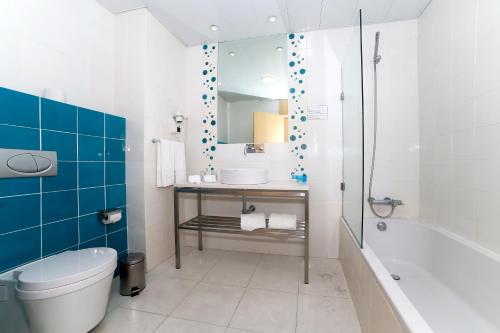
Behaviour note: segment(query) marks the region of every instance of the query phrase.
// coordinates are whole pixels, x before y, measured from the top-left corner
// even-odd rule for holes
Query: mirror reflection
[[[286,34],[272,36],[220,43],[218,59],[218,75],[219,79],[217,116],[218,120],[218,143],[226,144],[231,143],[265,143],[288,142],[288,92]]]

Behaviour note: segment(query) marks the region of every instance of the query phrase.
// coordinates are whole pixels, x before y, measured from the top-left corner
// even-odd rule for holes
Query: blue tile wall
[[[127,225],[125,171],[125,159],[126,119],[119,117],[6,89],[0,87],[0,148],[40,150],[53,150],[58,152],[58,173],[56,177],[0,179],[0,266],[0,273],[38,259],[68,250],[105,246],[114,247],[122,256],[127,250]],[[123,208],[123,220],[113,225],[102,225],[98,213],[101,209]]]

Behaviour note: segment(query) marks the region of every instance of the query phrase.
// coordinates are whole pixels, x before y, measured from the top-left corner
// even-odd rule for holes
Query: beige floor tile
[[[224,253],[224,251],[213,249],[208,249],[201,251],[193,250],[186,254],[181,254],[181,269],[175,269],[175,255],[150,272],[150,274],[155,275],[176,278],[181,278],[199,281],[203,278],[210,269],[212,269],[219,259]]]
[[[212,284],[200,283],[173,313],[172,316],[185,319],[198,321],[213,324],[226,326],[229,322],[240,300],[244,290],[243,288],[217,285]]]
[[[176,318],[170,317],[165,321],[155,333],[225,333],[225,327],[221,326],[217,326],[204,323],[197,322]]]
[[[331,297],[308,295],[299,295],[299,300],[297,324],[297,332],[304,333],[304,332],[319,333],[362,333],[359,325],[352,302],[351,300],[337,297]]]
[[[350,298],[350,295],[340,262],[336,259],[316,258],[311,258],[309,268],[309,284],[299,283],[299,290],[301,294],[317,295],[322,296],[333,296],[337,297]],[[301,269],[304,267],[302,262]]]
[[[247,286],[254,271],[260,259],[260,254],[241,252],[226,252],[219,260],[217,263],[204,278],[204,282],[211,283],[233,286],[247,287]]]
[[[226,333],[259,333],[255,331],[252,331],[240,329],[228,327],[225,332]]]
[[[109,313],[107,315],[103,321],[95,328],[90,332],[95,333],[114,333],[118,332],[123,333],[153,333],[160,325],[164,321],[165,317],[159,315],[117,307]]]
[[[253,288],[289,292],[294,293],[298,293],[300,258],[296,257],[275,255],[263,255],[261,262],[259,263],[249,284],[249,287]]]
[[[124,302],[127,298],[128,297],[121,296],[119,292],[120,286],[120,279],[121,278],[117,277],[113,279],[108,306],[107,311],[108,313],[113,310]]]
[[[294,332],[296,323],[297,299],[297,295],[274,291],[251,289],[247,289],[233,317],[229,326],[233,328],[243,329],[260,332],[271,332],[275,333],[288,332]]]
[[[170,314],[184,299],[196,284],[196,281],[180,279],[174,279],[163,277],[156,277],[149,282],[146,287],[138,296],[133,297],[129,297],[119,306],[126,308],[166,315]]]

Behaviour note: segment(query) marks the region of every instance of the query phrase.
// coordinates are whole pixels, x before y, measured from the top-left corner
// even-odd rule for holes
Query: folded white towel
[[[174,150],[173,146],[174,142],[166,140],[161,140],[157,144],[157,187],[165,187],[173,185],[175,180],[174,173],[175,168],[174,155]]]
[[[296,223],[297,219],[296,215],[292,214],[279,214],[273,213],[270,215],[268,228],[273,229],[297,230],[296,229]]]
[[[174,161],[175,179],[175,183],[186,183],[187,179],[186,174],[186,166],[185,147],[184,143],[180,142],[175,142],[173,143],[174,155]]]
[[[241,214],[241,229],[243,230],[250,231],[261,228],[266,228],[266,221],[265,214],[263,213],[253,213],[249,214]]]
[[[190,175],[188,178],[188,182],[191,183],[201,183],[201,176],[199,175]]]

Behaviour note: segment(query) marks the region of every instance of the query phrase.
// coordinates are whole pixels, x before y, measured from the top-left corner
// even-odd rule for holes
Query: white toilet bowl
[[[106,248],[91,248],[75,251],[68,251],[40,260],[21,269],[16,288],[17,297],[22,303],[33,333],[86,333],[96,326],[105,316],[113,275],[117,261],[117,254],[114,249]]]

